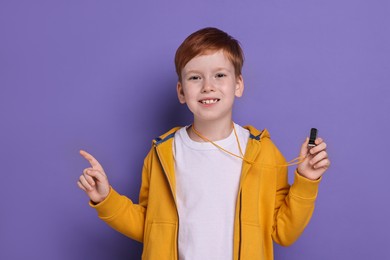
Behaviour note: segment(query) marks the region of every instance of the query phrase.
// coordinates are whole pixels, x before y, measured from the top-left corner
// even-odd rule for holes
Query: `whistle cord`
[[[222,151],[230,155],[241,159],[246,162],[250,164],[261,164],[258,162],[252,161],[248,159],[245,158],[244,155],[243,151],[242,151],[238,136],[233,122],[232,121],[233,132],[234,132],[238,147],[240,154],[240,155],[235,154],[225,149],[214,142],[210,140],[204,136],[196,130],[193,124],[192,125],[192,129],[195,134],[203,140],[210,143]],[[296,165],[301,163],[306,158],[304,157],[297,157],[292,160],[286,163],[287,164],[273,165],[261,163],[263,166],[270,167],[286,167]]]

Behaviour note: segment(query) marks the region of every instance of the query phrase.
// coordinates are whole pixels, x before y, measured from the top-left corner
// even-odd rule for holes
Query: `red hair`
[[[215,51],[222,50],[226,56],[233,65],[235,70],[235,75],[240,77],[244,59],[244,55],[239,42],[231,36],[225,32],[216,28],[209,27],[198,30],[187,37],[179,47],[176,52],[175,59],[175,64],[176,72],[180,82],[181,80],[181,71],[189,61],[195,57],[206,53],[210,51]]]

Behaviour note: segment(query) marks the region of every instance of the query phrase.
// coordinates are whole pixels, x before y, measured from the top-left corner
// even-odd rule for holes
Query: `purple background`
[[[87,164],[78,154],[79,149],[85,149],[97,157],[106,169],[111,185],[137,202],[142,164],[153,138],[174,126],[189,124],[192,116],[177,100],[175,89],[176,79],[173,62],[174,52],[183,39],[192,32],[205,26],[215,26],[227,31],[241,41],[246,57],[243,73],[246,85],[244,96],[236,102],[234,120],[241,125],[249,124],[268,129],[273,139],[288,160],[296,157],[300,146],[311,127],[317,127],[328,144],[332,165],[322,181],[316,210],[311,222],[299,240],[291,248],[275,247],[275,259],[390,259],[389,242],[389,168],[387,164],[389,156],[390,66],[390,4],[387,0],[267,1],[244,0],[194,1],[88,1],[84,0],[62,1],[4,1],[0,1],[0,200],[0,259],[140,259],[142,245],[127,238],[111,229],[98,219],[94,210],[88,207],[86,194],[77,188],[76,181]]]

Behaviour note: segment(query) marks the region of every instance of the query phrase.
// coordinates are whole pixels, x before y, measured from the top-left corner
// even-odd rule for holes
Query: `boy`
[[[295,183],[290,187],[287,180],[287,166],[284,158],[272,142],[266,130],[260,131],[250,126],[244,128],[232,122],[232,109],[235,97],[243,95],[244,85],[241,69],[243,64],[243,54],[238,42],[226,33],[216,28],[205,28],[190,35],[177,50],[175,58],[176,71],[178,75],[177,92],[180,103],[186,104],[194,115],[192,125],[173,129],[153,141],[153,145],[144,162],[139,200],[139,204],[135,204],[129,199],[120,195],[110,186],[103,168],[93,156],[84,151],[79,152],[90,162],[91,167],[85,169],[78,182],[78,186],[85,191],[91,200],[90,205],[97,210],[99,217],[116,230],[131,238],[144,243],[142,259],[162,260],[213,259],[240,259],[244,260],[273,259],[273,241],[283,245],[289,245],[297,239],[309,221],[313,211],[319,183],[321,177],[330,164],[326,151],[326,144],[321,138],[317,138],[315,148],[308,149],[308,138],[302,145],[300,155],[301,159],[295,172]]]

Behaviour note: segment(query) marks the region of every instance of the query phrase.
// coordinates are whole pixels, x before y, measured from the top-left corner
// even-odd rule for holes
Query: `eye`
[[[217,78],[221,78],[226,77],[226,74],[222,73],[217,73],[215,77]]]
[[[200,78],[200,76],[191,76],[187,79],[190,80],[199,80]]]

